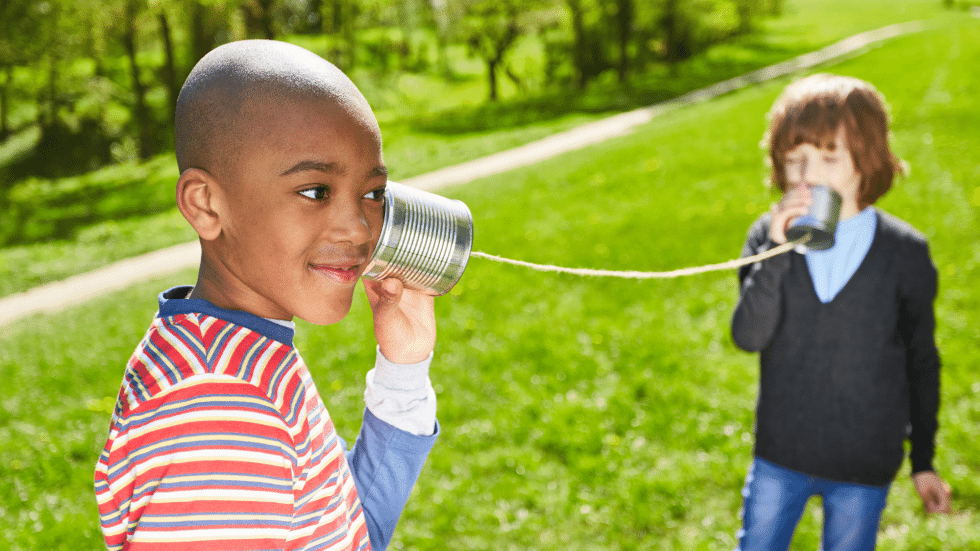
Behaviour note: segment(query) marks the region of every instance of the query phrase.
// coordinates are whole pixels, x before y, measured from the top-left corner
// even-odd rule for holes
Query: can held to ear
[[[436,296],[449,292],[462,276],[471,253],[473,236],[473,220],[468,207],[462,202],[389,181],[383,198],[384,220],[374,252],[363,273],[363,277],[378,280],[395,277],[403,281],[406,287]]]
[[[815,185],[810,187],[812,201],[806,214],[793,220],[786,232],[787,239],[791,241],[803,240],[801,244],[812,250],[825,250],[830,248],[834,245],[835,233],[839,218],[842,200],[841,196],[828,185]]]

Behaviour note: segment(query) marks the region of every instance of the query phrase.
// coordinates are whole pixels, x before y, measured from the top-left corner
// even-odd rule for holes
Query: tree
[[[533,33],[537,27],[538,20],[536,10],[541,8],[544,4],[543,0],[534,1],[506,0],[472,0],[466,5],[462,21],[462,35],[467,46],[486,63],[490,101],[497,101],[499,96],[498,87],[498,71],[509,51],[522,36]]]
[[[311,33],[315,34],[319,34],[323,32],[323,17],[322,13],[323,7],[323,0],[308,0],[306,18],[308,27],[306,30]]]
[[[180,89],[180,85],[178,81],[177,63],[170,20],[165,4],[160,0],[150,0],[151,9],[155,10],[162,44],[164,51],[164,64],[160,70],[161,79],[167,93],[168,113],[168,122],[172,125],[175,118],[176,104]]]
[[[241,4],[241,9],[244,16],[246,29],[248,30],[247,34],[251,36],[259,36],[268,40],[272,40],[276,38],[275,22],[276,12],[278,8],[276,0],[247,0]]]
[[[618,44],[618,55],[617,72],[619,81],[623,83],[627,80],[630,67],[629,48],[633,38],[633,27],[635,19],[635,7],[634,0],[616,0],[614,4],[616,8],[614,18],[616,25]]]
[[[608,69],[615,67],[619,82],[624,83],[628,79],[631,61],[630,50],[634,40],[637,13],[635,0],[564,0],[570,15],[573,34],[573,62],[576,68],[579,88],[585,87],[589,81]]]
[[[4,0],[0,5],[0,80],[0,131],[0,141],[5,140],[12,132],[9,121],[10,97],[13,92],[14,80],[13,67],[26,64],[37,58],[40,54],[36,38],[39,32],[39,15],[36,3],[26,0]]]
[[[353,69],[357,63],[357,37],[358,21],[363,11],[361,3],[357,0],[326,0],[322,20],[324,32],[329,35],[339,35],[340,41],[331,40],[331,46],[329,55],[330,61],[343,70],[348,71]]]
[[[193,66],[210,51],[228,39],[230,13],[233,8],[224,0],[188,0],[189,6],[188,10],[190,27],[189,32],[190,39],[188,46],[189,53],[188,66]]]
[[[38,130],[38,138],[32,147],[6,168],[14,179],[29,174],[56,176],[88,169],[108,159],[110,146],[101,130],[101,103],[92,100],[105,90],[100,76],[92,74],[81,61],[97,48],[96,41],[92,40],[94,23],[91,16],[94,0],[47,0],[43,2],[26,2],[22,0],[8,0],[0,3],[0,26],[4,31],[0,36],[0,65],[5,75],[0,100],[0,126],[7,135],[13,131],[8,117],[11,101],[19,101],[21,109],[33,100],[35,107],[33,126]],[[22,67],[30,78],[11,81],[14,66]]]
[[[123,24],[121,40],[129,62],[133,93],[134,95],[133,120],[137,129],[138,139],[138,154],[140,159],[147,159],[153,154],[152,137],[152,124],[149,110],[146,103],[147,86],[142,81],[140,68],[137,57],[137,22],[142,6],[140,0],[125,0]]]
[[[463,15],[463,11],[457,2],[450,3],[445,0],[432,0],[430,4],[432,12],[432,17],[435,27],[440,69],[444,76],[452,77],[452,70],[447,53],[448,47],[457,35],[461,34],[459,28]]]
[[[579,88],[585,88],[588,82],[600,74],[606,69],[611,67],[606,54],[605,39],[608,34],[603,6],[595,0],[565,0],[565,4],[569,12],[573,37],[572,48],[572,63],[575,69],[576,83]]]
[[[41,132],[41,144],[53,152],[66,145],[77,146],[81,149],[86,149],[80,142],[96,138],[87,131],[80,133],[79,100],[88,93],[89,77],[77,70],[77,62],[86,56],[85,45],[93,28],[85,22],[92,3],[68,0],[50,0],[37,4],[39,17],[36,34],[29,38],[37,42],[37,57],[31,63],[36,79],[34,93],[37,99],[37,123]],[[79,137],[78,143],[66,144],[64,140],[72,141]],[[87,124],[98,123],[85,116]],[[66,161],[70,156],[65,152],[61,161]]]
[[[662,59],[668,63],[672,73],[676,73],[676,68],[678,63],[704,50],[737,34],[743,29],[748,29],[751,25],[749,18],[757,12],[748,9],[740,11],[739,3],[754,3],[756,0],[663,0],[660,6],[660,13],[655,22],[656,34],[660,38]]]
[[[756,20],[763,14],[771,13],[773,7],[768,0],[736,0],[735,5],[738,16],[737,34],[745,34],[753,30]]]

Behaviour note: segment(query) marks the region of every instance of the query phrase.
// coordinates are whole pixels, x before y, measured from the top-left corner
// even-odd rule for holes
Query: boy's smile
[[[360,260],[349,263],[338,262],[333,264],[311,264],[310,269],[321,273],[326,277],[343,284],[349,284],[355,282],[360,274],[360,270],[364,261]]]
[[[387,172],[383,165],[380,132],[369,108],[325,98],[309,98],[284,103],[273,112],[255,115],[257,123],[241,141],[240,156],[222,164],[216,177],[220,181],[219,202],[223,207],[220,236],[213,243],[218,261],[212,268],[218,280],[206,298],[225,308],[243,310],[266,318],[289,319],[296,317],[318,324],[336,323],[349,312],[354,287],[373,250],[380,231]]]

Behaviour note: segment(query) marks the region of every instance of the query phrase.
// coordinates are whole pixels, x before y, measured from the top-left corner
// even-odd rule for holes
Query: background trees
[[[396,72],[428,72],[454,78],[452,65],[462,54],[485,66],[487,101],[500,100],[502,78],[510,81],[517,93],[529,97],[553,92],[582,90],[606,72],[623,87],[653,67],[675,65],[710,46],[750,31],[758,18],[780,7],[777,0],[363,0],[7,0],[0,5],[0,141],[18,137],[28,145],[0,160],[1,188],[29,174],[51,177],[80,173],[115,161],[147,158],[171,148],[173,111],[180,84],[197,60],[220,43],[243,38],[301,38],[345,70],[367,70],[380,77]],[[535,43],[540,59],[528,63],[526,45]]]

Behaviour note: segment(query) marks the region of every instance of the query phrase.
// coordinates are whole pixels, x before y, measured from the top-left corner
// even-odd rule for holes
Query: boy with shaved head
[[[240,41],[216,48],[195,66],[179,95],[176,120],[177,206],[201,238],[202,257],[196,285],[171,288],[159,295],[159,312],[128,364],[112,419],[108,441],[96,467],[95,484],[104,536],[109,549],[309,550],[384,549],[436,437],[435,396],[427,374],[436,338],[432,297],[404,288],[399,280],[363,281],[373,315],[378,358],[366,377],[364,421],[353,450],[347,451],[299,354],[293,346],[294,316],[319,325],[338,322],[349,312],[355,286],[377,240],[382,221],[386,177],[379,129],[372,111],[353,83],[335,66],[303,48],[276,41]]]

